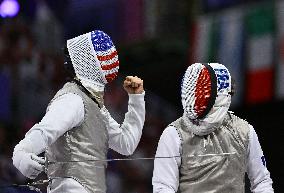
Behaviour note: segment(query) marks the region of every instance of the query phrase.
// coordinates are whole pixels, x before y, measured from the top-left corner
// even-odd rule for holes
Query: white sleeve
[[[274,191],[272,187],[272,179],[270,178],[270,174],[266,166],[266,162],[259,142],[258,137],[253,127],[251,125],[250,127],[250,137],[248,153],[247,173],[250,180],[251,186],[251,191],[254,193],[274,193]]]
[[[84,117],[84,106],[83,101],[81,97],[77,95],[72,93],[68,93],[63,95],[59,97],[51,103],[45,115],[40,122],[34,125],[27,133],[24,139],[20,143],[23,145],[18,145],[23,148],[30,145],[29,150],[36,154],[43,152],[45,148],[53,143],[62,135],[67,131],[72,128],[77,126],[83,121]]]
[[[109,113],[105,108],[100,112],[107,117],[108,125],[107,123],[108,128],[109,138],[109,147],[114,150],[121,154],[126,155],[132,155],[135,150],[139,142],[141,137],[145,119],[145,100],[144,102],[145,91],[141,94],[129,94],[128,111],[125,115],[124,122],[120,125],[113,119]]]
[[[178,191],[179,183],[179,169],[181,162],[181,158],[177,157],[175,158],[156,158],[154,161],[154,168],[152,180],[153,189],[153,193],[173,193]],[[181,143],[180,138],[175,128],[170,126],[165,129],[160,138],[157,149],[156,153],[156,157],[181,156],[180,155],[181,149]]]

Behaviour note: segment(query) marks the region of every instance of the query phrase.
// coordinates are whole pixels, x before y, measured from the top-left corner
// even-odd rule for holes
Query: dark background
[[[188,65],[195,62],[221,62],[229,68],[237,84],[237,94],[230,109],[237,115],[247,120],[254,126],[259,138],[273,182],[274,192],[281,192],[284,176],[283,171],[284,103],[283,89],[284,79],[280,79],[284,73],[282,59],[284,55],[282,49],[284,29],[281,25],[283,21],[279,15],[283,1],[205,0],[181,0],[177,1],[169,0],[79,0],[62,0],[58,1],[46,0],[0,0],[0,164],[0,185],[17,183],[22,184],[29,182],[12,167],[11,157],[14,147],[29,129],[40,120],[49,101],[58,89],[64,84],[66,75],[63,68],[62,48],[67,39],[99,28],[111,36],[118,50],[120,62],[120,77],[106,88],[106,104],[117,121],[122,122],[127,108],[127,96],[121,87],[123,79],[126,75],[136,75],[144,79],[146,94],[147,115],[142,138],[133,157],[154,157],[159,138],[164,128],[182,114],[182,107],[180,101],[180,83],[184,72]],[[108,192],[148,193],[152,191],[151,181],[153,165],[153,161],[139,161],[135,162],[113,162],[108,165]],[[236,37],[225,31],[237,20],[242,24],[232,32],[240,30],[239,41],[231,41]],[[19,12],[14,16],[8,14],[9,9],[1,5],[8,3],[19,3]],[[252,10],[260,10],[262,17],[259,23],[257,18],[248,19]],[[205,31],[197,27],[207,25],[200,20],[210,22],[211,28]],[[264,54],[270,63],[265,65],[259,60]],[[251,42],[257,38],[260,43],[255,47],[251,47]],[[123,157],[110,151],[109,158]],[[270,44],[261,44],[269,38]],[[208,50],[200,52],[202,46]],[[10,189],[11,193],[20,190]],[[234,16],[236,12],[243,17]],[[256,30],[258,35],[253,36]],[[265,30],[265,35],[260,34]],[[40,178],[46,178],[43,174]]]

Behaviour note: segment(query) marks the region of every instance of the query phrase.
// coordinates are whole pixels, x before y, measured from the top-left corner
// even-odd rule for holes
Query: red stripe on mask
[[[112,52],[111,54],[102,56],[97,56],[97,57],[99,61],[103,61],[110,60],[117,56],[117,51]]]
[[[110,82],[116,78],[118,73],[116,72],[109,74],[105,76],[105,77],[108,83],[109,82]]]
[[[113,63],[108,65],[103,65],[101,66],[102,70],[110,70],[117,67],[118,65],[119,67],[119,61],[117,61]]]
[[[198,116],[202,115],[205,110],[206,110],[210,97],[211,93],[211,81],[210,74],[207,68],[203,68],[200,73],[196,84],[195,97],[196,98],[195,103],[194,109],[196,113]]]

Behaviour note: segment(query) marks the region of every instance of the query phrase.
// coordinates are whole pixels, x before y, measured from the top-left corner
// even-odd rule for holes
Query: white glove
[[[42,172],[44,170],[44,166],[45,160],[37,156],[39,154],[44,151],[44,145],[42,136],[40,131],[33,131],[29,133],[27,133],[27,134],[23,140],[22,140],[15,146],[13,154],[13,163],[16,168],[25,176],[32,179],[36,178],[38,174]]]
[[[24,151],[15,151],[13,157],[13,163],[16,168],[25,176],[31,179],[33,179],[37,177],[39,173],[41,173],[44,169],[44,165],[45,161],[44,159],[39,157],[33,153],[28,153]]]

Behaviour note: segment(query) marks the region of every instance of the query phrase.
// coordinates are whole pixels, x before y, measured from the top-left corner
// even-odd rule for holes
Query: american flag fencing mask
[[[74,69],[77,78],[83,82],[87,83],[89,85],[94,85],[99,88],[104,88],[105,84],[115,79],[118,73],[119,67],[119,63],[117,51],[110,37],[104,32],[99,30],[97,30],[81,35],[71,39],[67,40],[67,47]]]

